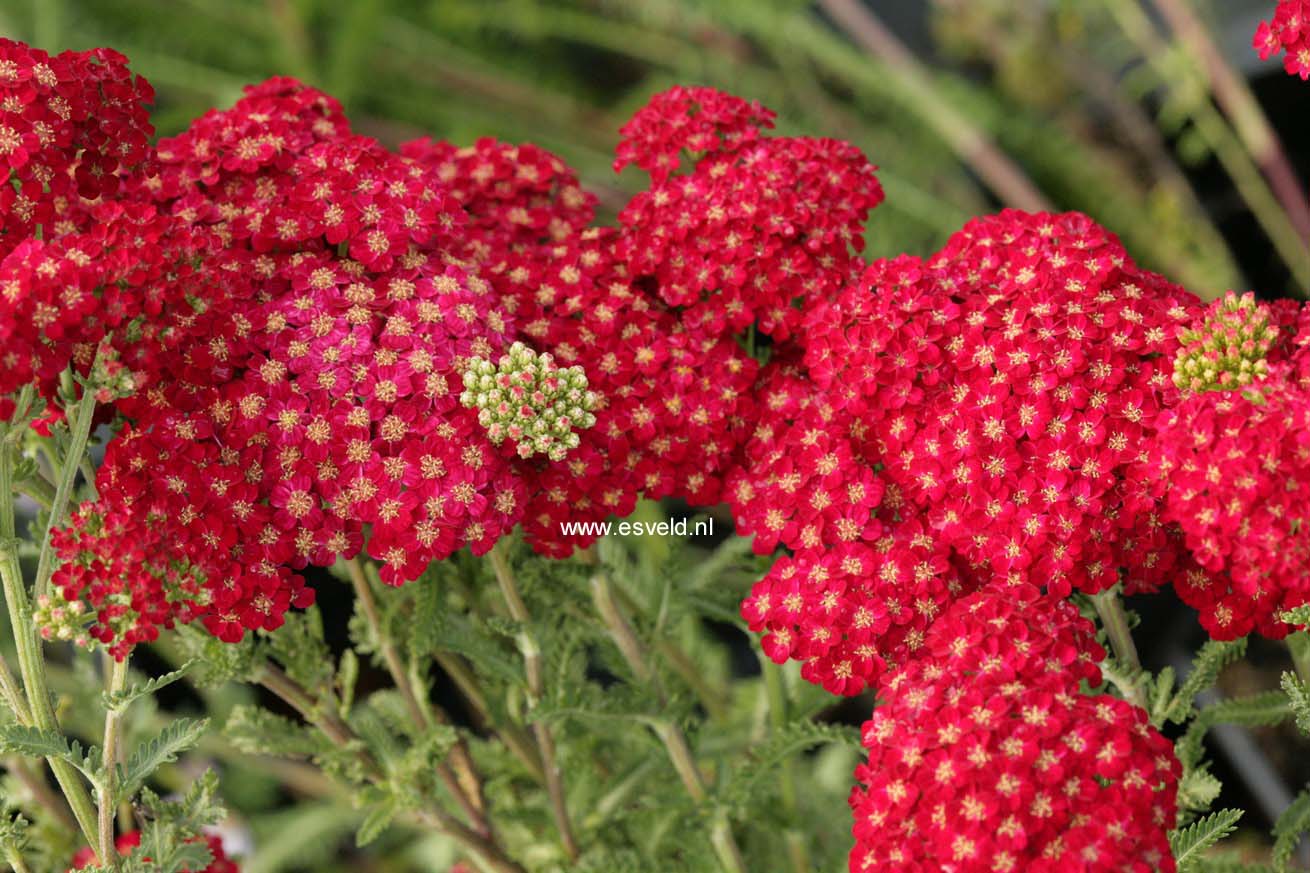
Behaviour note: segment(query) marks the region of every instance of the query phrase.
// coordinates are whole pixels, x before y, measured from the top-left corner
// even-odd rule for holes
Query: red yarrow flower
[[[929,631],[925,657],[910,662],[887,684],[886,699],[862,729],[869,760],[856,769],[858,784],[851,794],[856,845],[849,858],[852,873],[881,869],[966,873],[1053,873],[1070,869],[1099,873],[1174,871],[1167,835],[1175,821],[1177,781],[1181,771],[1170,743],[1150,726],[1145,712],[1115,697],[1083,695],[1079,681],[1099,682],[1097,660],[1105,654],[1094,641],[1094,629],[1069,603],[1040,594],[1034,586],[992,585],[956,603]]]

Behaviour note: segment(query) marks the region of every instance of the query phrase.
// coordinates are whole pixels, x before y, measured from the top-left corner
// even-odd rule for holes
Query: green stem
[[[440,667],[455,684],[481,724],[494,730],[510,750],[530,772],[534,780],[541,784],[545,784],[545,774],[532,738],[516,724],[496,725],[491,709],[474,673],[458,654],[446,652],[435,652],[434,657]]]
[[[85,389],[82,398],[77,404],[75,418],[70,425],[71,440],[59,471],[59,478],[49,514],[49,518],[38,561],[34,593],[38,598],[47,592],[53,569],[53,548],[52,533],[63,522],[74,484],[81,468],[81,462],[87,448],[96,406],[93,394]]]
[[[1310,684],[1310,632],[1298,631],[1287,636],[1286,642],[1297,676],[1305,683]]]
[[[638,678],[654,686],[657,699],[663,702],[654,671],[647,659],[644,647],[616,603],[611,583],[606,573],[597,573],[591,580],[593,599],[599,613],[625,660]],[[688,795],[698,804],[709,800],[706,785],[684,732],[675,721],[651,720],[651,727],[663,745]],[[745,865],[725,812],[717,808],[713,814],[711,841],[723,867],[729,873],[745,873]]]
[[[17,554],[13,494],[13,447],[8,439],[8,424],[0,424],[0,572],[20,670],[30,709],[32,723],[43,730],[58,731],[59,727],[54,713],[41,650]],[[48,762],[89,845],[97,845],[97,815],[89,793],[77,770],[65,761],[48,757]],[[76,471],[76,463],[70,454],[71,467]],[[50,543],[48,530],[43,549]]]
[[[361,561],[357,557],[346,562],[347,569],[361,607],[388,670],[403,699],[417,730],[421,733],[431,727],[430,721],[416,694],[398,651],[383,627],[380,613],[373,590]],[[490,834],[490,826],[485,816],[481,781],[473,770],[471,758],[461,740],[451,752],[451,762],[461,771],[458,777],[452,767],[444,762],[437,766],[438,774],[470,820],[475,830],[485,836]]]
[[[5,845],[5,859],[15,873],[31,873],[30,869],[27,865],[17,847],[10,845]]]
[[[0,655],[0,693],[20,724],[31,725],[32,719],[21,689],[6,660]]]
[[[111,859],[106,863],[102,861],[102,866],[108,866],[115,870],[119,868],[119,857],[115,847],[114,821],[116,809],[115,795],[117,788],[116,781],[121,711],[112,707],[106,713],[104,726],[103,749],[104,772],[99,789],[98,832],[101,858]],[[125,689],[128,672],[126,657],[121,661],[110,658],[107,692],[111,696]]]
[[[776,665],[761,656],[761,664],[771,725],[774,731],[781,731],[789,721],[787,696],[782,680],[782,670]],[[798,821],[798,807],[794,767],[794,761],[789,758],[781,766],[779,789],[780,799],[789,821]],[[785,837],[793,870],[797,873],[808,873],[810,866],[804,834],[796,828],[787,828]]]
[[[1129,701],[1139,706],[1145,706],[1145,701],[1142,692],[1136,681],[1141,669],[1140,659],[1128,625],[1128,620],[1117,588],[1112,588],[1095,595],[1091,598],[1111,646],[1112,651],[1117,661],[1128,669],[1130,675],[1125,677],[1126,687],[1121,684],[1121,689]]]
[[[529,706],[534,709],[544,694],[544,679],[541,649],[530,628],[531,617],[519,591],[502,542],[496,544],[489,553],[491,564],[511,616],[520,626],[517,641],[524,660],[528,684]],[[553,734],[548,723],[538,719],[533,721],[532,726],[546,779],[546,786],[554,820],[566,853],[571,861],[576,861],[579,853],[566,803],[562,772],[557,759]]]
[[[305,720],[316,727],[336,745],[344,749],[355,749],[365,774],[373,783],[382,783],[386,777],[381,768],[356,734],[334,711],[332,707],[323,706],[306,690],[273,664],[265,664],[258,677],[258,682],[298,712]],[[486,837],[469,828],[445,810],[434,804],[413,812],[419,820],[448,834],[495,873],[525,873],[524,868],[510,858],[493,838]]]

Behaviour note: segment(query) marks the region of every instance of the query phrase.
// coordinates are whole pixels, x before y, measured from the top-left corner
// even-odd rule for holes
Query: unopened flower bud
[[[543,455],[557,462],[581,442],[575,431],[592,427],[596,420],[592,412],[598,404],[598,397],[587,389],[587,378],[581,367],[559,368],[549,353],[539,355],[525,344],[515,342],[497,364],[482,358],[472,358],[463,377],[465,388],[460,400],[465,407],[478,409],[478,422],[485,428],[492,443],[498,445],[508,438],[515,443],[515,450],[522,459]]]

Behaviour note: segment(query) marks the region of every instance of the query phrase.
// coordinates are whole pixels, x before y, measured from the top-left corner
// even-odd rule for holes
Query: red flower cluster
[[[383,579],[398,584],[466,545],[480,552],[520,521],[537,550],[562,556],[589,538],[562,535],[559,522],[628,513],[640,495],[714,503],[748,427],[756,363],[730,339],[703,333],[627,267],[631,230],[588,229],[594,202],[563,163],[540,149],[482,141],[470,150],[419,140],[396,155],[351,131],[335,100],[286,78],[254,87],[230,110],[209,112],[180,136],[162,142],[102,208],[133,219],[89,229],[107,242],[51,254],[30,239],[11,263],[15,288],[80,280],[88,287],[122,289],[133,305],[101,330],[103,368],[117,373],[119,389],[106,397],[125,420],[98,476],[99,501],[83,507],[58,539],[57,595],[41,607],[49,635],[101,641],[118,657],[173,623],[198,619],[224,640],[279,626],[286,610],[314,600],[298,571],[366,551],[383,562]],[[521,457],[491,443],[473,411],[458,401],[466,361],[496,358],[517,338],[552,354],[565,366],[582,366],[600,400],[595,423],[560,463]],[[730,120],[719,121],[715,141],[733,139]],[[42,376],[57,378],[62,361],[43,364]]]
[[[783,342],[798,326],[805,306],[831,295],[859,271],[863,228],[869,212],[884,199],[872,166],[857,148],[837,140],[761,136],[760,128],[771,125],[771,115],[753,104],[706,89],[675,89],[654,100],[624,128],[617,167],[633,161],[652,171],[652,187],[634,197],[619,216],[625,231],[621,253],[635,280],[652,284],[666,303],[683,309],[683,321],[693,333],[713,337],[737,333],[751,325]],[[673,176],[680,148],[701,153],[689,173]]]
[[[580,432],[581,444],[562,464],[527,471],[532,497],[523,519],[524,531],[539,550],[561,556],[594,538],[562,535],[562,520],[586,521],[630,513],[639,494],[654,500],[675,494],[701,506],[719,500],[720,482],[744,434],[746,405],[757,364],[730,341],[688,334],[675,312],[628,280],[618,254],[616,232],[596,229],[571,240],[507,262],[507,267],[492,276],[528,343],[551,349],[563,366],[582,366],[601,401],[595,427]]]
[[[211,863],[198,873],[239,873],[239,866],[228,859],[224,851],[221,838],[213,834],[204,838],[212,855]],[[142,834],[138,831],[132,831],[118,836],[115,841],[115,847],[120,855],[127,856],[140,845]],[[80,849],[74,856],[68,873],[94,866],[96,861],[95,853],[90,847]],[[184,868],[182,873],[191,873]]]
[[[1259,22],[1252,44],[1264,61],[1281,51],[1285,53],[1283,60],[1285,71],[1291,75],[1298,75],[1302,80],[1310,79],[1310,0],[1279,0],[1272,20]]]
[[[918,654],[924,645],[926,632],[936,618],[969,589],[969,582],[951,564],[948,551],[935,542],[930,534],[906,525],[868,544],[858,542],[781,558],[753,589],[741,608],[753,631],[768,630],[762,641],[764,651],[778,664],[791,658],[803,661],[802,676],[835,694],[850,695],[878,685],[888,671]]]
[[[1187,543],[1201,567],[1174,581],[1179,597],[1199,611],[1201,623],[1215,639],[1234,639],[1254,631],[1278,639],[1293,629],[1279,618],[1283,612],[1310,602],[1310,506],[1303,495],[1310,487],[1310,385],[1299,384],[1308,334],[1302,334],[1287,344],[1250,348],[1251,361],[1230,354],[1214,357],[1219,374],[1210,381],[1214,388],[1189,394],[1163,417],[1150,465],[1168,486],[1166,518],[1183,529]],[[1213,304],[1204,322],[1192,331],[1208,347],[1231,348],[1241,337],[1219,320],[1237,305],[1231,297]],[[1283,304],[1273,309],[1247,298],[1243,301],[1252,312],[1247,322],[1291,324],[1295,310]],[[1259,374],[1254,381],[1231,375],[1239,372]],[[1277,327],[1261,331],[1266,336],[1279,334]]]
[[[1099,683],[1096,661],[1105,654],[1094,641],[1092,627],[1066,602],[1051,599],[1031,586],[994,584],[960,601],[928,631],[925,657],[910,663],[887,684],[887,700],[864,726],[863,737],[870,759],[855,772],[859,784],[851,794],[856,845],[849,859],[852,873],[886,869],[966,873],[1055,873],[1070,870],[1104,873],[1174,871],[1166,833],[1174,823],[1176,782],[1181,770],[1169,742],[1149,725],[1145,712],[1117,698],[1080,694],[1080,682]]]
[[[580,233],[593,220],[596,197],[581,188],[575,173],[560,158],[532,144],[512,145],[484,137],[473,146],[460,148],[449,143],[425,138],[401,144],[400,153],[434,169],[439,179],[448,187],[450,195],[463,206],[468,217],[469,258],[481,263],[502,267],[508,254],[536,251],[541,245],[564,242]]]
[[[208,115],[182,136],[160,145],[160,173],[149,186],[169,214],[204,228],[221,244],[198,254],[222,287],[186,328],[167,332],[142,365],[150,388],[120,406],[133,422],[114,442],[99,475],[101,500],[61,545],[65,563],[55,579],[66,599],[83,598],[99,617],[93,634],[118,654],[162,625],[203,613],[206,626],[222,639],[238,640],[247,629],[278,627],[287,608],[312,603],[313,593],[293,570],[355,554],[369,525],[368,552],[385,562],[384,579],[397,582],[416,577],[430,563],[468,544],[484,550],[516,522],[524,497],[522,485],[458,399],[462,361],[500,353],[511,334],[486,281],[453,255],[464,215],[431,170],[348,133],[334,101],[288,81],[273,81],[252,91],[230,111]],[[138,531],[115,547],[99,533],[126,524]],[[170,543],[151,560],[128,543]]]
[[[150,128],[146,105],[154,96],[147,82],[131,74],[122,55],[107,49],[54,55],[0,38],[0,162],[8,176],[0,192],[0,396],[35,381],[47,398],[53,395],[59,372],[71,364],[86,375],[106,333],[142,314],[156,315],[158,299],[142,299],[136,288],[163,273],[163,265],[177,261],[164,253],[179,246],[149,204],[111,199],[147,158]],[[0,418],[12,415],[12,404],[0,399]]]

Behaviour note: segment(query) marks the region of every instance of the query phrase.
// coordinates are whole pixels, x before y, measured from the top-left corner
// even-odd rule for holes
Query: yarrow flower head
[[[949,552],[927,533],[906,525],[869,543],[857,542],[780,558],[744,601],[741,610],[752,631],[766,631],[761,644],[766,654],[778,664],[792,658],[803,662],[802,676],[836,694],[853,695],[878,686],[886,673],[922,653],[926,631],[952,602],[972,590],[972,583],[952,565]]]
[[[1253,46],[1259,53],[1262,60],[1266,60],[1281,52],[1285,52],[1283,63],[1287,74],[1299,76],[1303,80],[1310,79],[1310,0],[1279,0],[1274,16],[1270,21],[1261,21],[1253,38]]]
[[[599,402],[596,394],[588,390],[586,374],[580,366],[559,368],[550,353],[539,354],[521,342],[515,342],[496,364],[482,358],[472,358],[464,372],[461,402],[465,407],[478,409],[478,421],[486,430],[493,445],[499,445],[507,439],[513,443],[519,457],[527,459],[539,454],[558,462],[581,442],[577,432],[592,427],[597,420],[593,412]]]
[[[1165,365],[1176,350],[1177,326],[1188,323],[1196,305],[1184,290],[1132,264],[1118,239],[1082,214],[1032,214],[1008,210],[970,222],[929,260],[905,257],[875,263],[841,293],[809,309],[802,330],[803,363],[811,379],[823,387],[839,434],[848,434],[856,455],[888,484],[880,519],[919,516],[978,571],[1011,581],[1031,580],[1063,592],[1104,590],[1126,574],[1130,590],[1152,590],[1167,581],[1183,550],[1175,532],[1158,522],[1158,485],[1134,471],[1172,387]]]
[[[1258,384],[1258,391],[1209,392],[1188,396],[1172,410],[1161,425],[1151,464],[1167,487],[1166,519],[1180,526],[1200,568],[1182,574],[1173,584],[1181,599],[1199,611],[1201,623],[1214,639],[1232,639],[1257,631],[1275,639],[1293,630],[1278,617],[1285,611],[1310,602],[1310,430],[1310,390],[1286,378],[1281,369]]]
[[[858,272],[866,217],[884,198],[874,167],[857,147],[832,139],[763,136],[760,129],[771,124],[772,113],[710,89],[676,89],[656,96],[625,126],[618,167],[632,160],[651,171],[651,187],[635,196],[620,213],[621,251],[634,280],[649,286],[666,303],[679,308],[687,330],[710,338],[736,334],[752,324],[778,342],[787,340],[800,322],[805,304],[832,294]],[[699,154],[687,174],[673,174],[683,148]]]
[[[886,685],[885,699],[862,729],[869,759],[855,771],[858,784],[851,794],[856,845],[850,856],[851,873],[885,869],[965,873],[1053,873],[1074,869],[1090,873],[1172,873],[1175,867],[1166,836],[1175,822],[1177,781],[1181,771],[1170,742],[1152,728],[1144,711],[1118,698],[1082,694],[1079,682],[1099,683],[1097,661],[1105,655],[1094,640],[1094,629],[1068,602],[1040,594],[1034,586],[991,585],[956,603],[928,632],[925,657],[911,661]]]
[[[1180,346],[1175,356],[1173,382],[1179,389],[1193,392],[1240,389],[1266,377],[1269,372],[1267,358],[1279,336],[1278,328],[1271,321],[1270,307],[1257,302],[1251,292],[1238,296],[1231,291],[1208,308],[1200,325],[1181,329],[1179,335]]]

